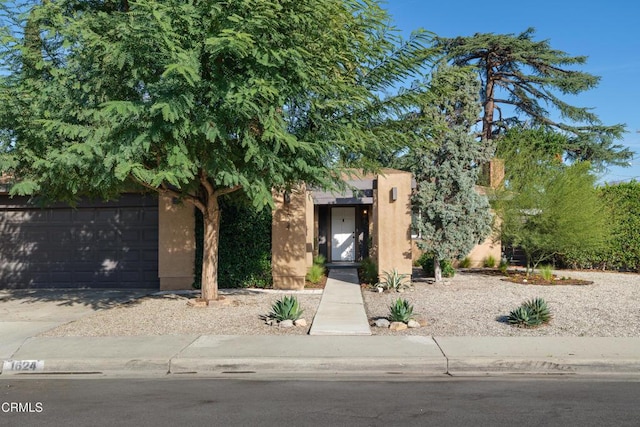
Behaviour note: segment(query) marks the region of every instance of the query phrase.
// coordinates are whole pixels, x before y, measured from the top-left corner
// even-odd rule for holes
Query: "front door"
[[[355,208],[350,207],[331,208],[331,228],[332,232],[331,257],[331,261],[342,261],[351,262],[355,261]]]

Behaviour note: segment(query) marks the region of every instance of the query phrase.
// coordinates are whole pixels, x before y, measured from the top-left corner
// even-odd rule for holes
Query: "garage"
[[[30,288],[159,288],[158,269],[158,198],[152,195],[124,194],[117,200],[108,202],[94,201],[83,201],[73,208],[61,203],[41,208],[30,203],[28,198],[0,195],[0,288],[7,289]]]

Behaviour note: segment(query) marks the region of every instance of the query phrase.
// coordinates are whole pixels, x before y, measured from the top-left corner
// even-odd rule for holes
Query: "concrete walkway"
[[[365,310],[356,268],[331,269],[323,293],[323,294],[309,333],[311,335],[371,335],[371,332]]]

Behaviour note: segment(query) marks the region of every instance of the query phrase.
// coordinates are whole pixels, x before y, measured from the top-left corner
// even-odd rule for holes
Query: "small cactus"
[[[532,328],[540,326],[549,322],[552,316],[546,302],[541,298],[537,298],[529,301],[525,301],[521,306],[510,312],[507,320],[509,324],[519,327],[528,328]]]
[[[410,320],[413,313],[413,306],[405,299],[398,298],[394,304],[389,307],[390,311],[389,320],[392,322],[402,322],[406,323]]]

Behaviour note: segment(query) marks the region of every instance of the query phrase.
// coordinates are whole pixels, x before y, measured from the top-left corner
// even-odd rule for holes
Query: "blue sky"
[[[587,64],[578,69],[602,77],[597,88],[572,97],[562,97],[565,101],[577,106],[592,108],[605,124],[626,123],[628,132],[620,142],[636,153],[631,167],[623,168],[610,168],[600,180],[606,182],[627,181],[634,177],[640,182],[640,95],[640,3],[632,0],[588,1],[564,0],[540,0],[533,2],[495,2],[489,3],[469,0],[445,1],[411,0],[389,0],[383,5],[391,14],[394,24],[407,36],[415,29],[422,28],[444,37],[469,36],[475,33],[519,33],[533,26],[536,30],[535,40],[549,40],[552,48],[561,50],[573,56],[583,55],[588,56]]]

